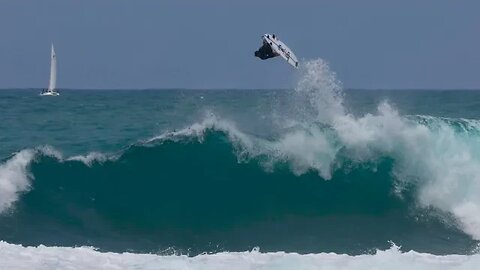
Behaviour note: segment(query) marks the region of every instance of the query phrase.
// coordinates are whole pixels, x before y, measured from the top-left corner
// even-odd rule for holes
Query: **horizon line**
[[[132,88],[58,88],[55,90],[64,91],[130,91],[163,91],[167,90],[170,91],[174,90],[201,91],[208,91],[206,90],[219,91],[226,90],[233,91],[237,90],[244,91],[285,91],[295,89],[293,88],[180,88],[164,88],[140,88],[136,89]],[[349,91],[355,90],[364,91],[479,91],[480,88],[346,88],[342,90]],[[22,88],[0,88],[0,91],[9,90],[39,90],[46,89],[43,87],[24,87]]]

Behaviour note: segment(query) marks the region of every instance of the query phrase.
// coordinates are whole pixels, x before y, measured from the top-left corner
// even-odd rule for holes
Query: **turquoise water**
[[[16,151],[41,145],[51,145],[70,155],[87,153],[91,151],[116,151],[139,140],[149,138],[164,132],[185,127],[203,119],[210,112],[215,112],[219,115],[232,120],[248,133],[253,134],[267,135],[279,133],[270,121],[278,112],[292,107],[289,103],[293,90],[173,90],[169,89],[157,90],[64,90],[58,99],[38,98],[39,90],[18,89],[14,90],[5,89],[0,91],[0,112],[1,116],[0,127],[1,156],[5,158]],[[388,100],[404,115],[428,115],[442,117],[480,119],[480,95],[478,91],[444,90],[347,90],[345,100],[348,110],[356,115],[375,112],[379,103]]]
[[[244,251],[258,247],[267,252],[282,251],[304,253],[332,252],[363,255],[378,249],[388,249],[392,242],[406,250],[437,254],[470,254],[476,250],[480,236],[479,208],[480,170],[480,91],[440,90],[342,90],[334,82],[324,83],[325,70],[320,69],[320,75],[307,75],[296,89],[286,90],[62,90],[59,97],[40,97],[35,89],[0,90],[0,239],[13,244],[59,246],[94,246],[103,251],[148,253],[173,252],[195,255],[203,252]]]
[[[211,111],[231,117],[251,131],[270,132],[264,125],[266,121],[251,124],[249,117],[262,118],[279,98],[285,95],[284,91],[224,90],[105,90],[64,90],[58,99],[39,98],[38,94],[39,90],[7,90],[0,91],[0,107],[2,118],[0,125],[2,146],[0,154],[4,157],[23,148],[44,145],[51,145],[69,154],[81,154],[91,151],[115,151],[143,139],[190,125],[200,120]]]

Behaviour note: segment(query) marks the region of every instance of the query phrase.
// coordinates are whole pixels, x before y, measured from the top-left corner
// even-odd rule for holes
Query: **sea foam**
[[[37,247],[25,247],[8,243],[1,241],[0,246],[0,269],[100,269],[104,270],[113,269],[204,269],[212,270],[217,269],[231,269],[235,270],[252,269],[298,269],[353,270],[360,269],[364,270],[379,269],[399,270],[408,269],[412,270],[419,269],[434,269],[445,270],[449,269],[466,270],[476,270],[480,264],[480,255],[453,255],[439,256],[411,251],[402,253],[399,248],[394,245],[389,249],[383,251],[379,250],[374,254],[369,254],[354,256],[343,254],[328,253],[310,254],[284,253],[286,252],[264,253],[260,252],[256,249],[249,252],[225,252],[213,254],[204,254],[193,257],[182,255],[174,255],[166,256],[151,254],[145,254],[100,252],[90,247],[48,247],[41,245]]]

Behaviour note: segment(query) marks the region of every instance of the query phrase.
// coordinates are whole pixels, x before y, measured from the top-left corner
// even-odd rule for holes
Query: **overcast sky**
[[[76,0],[0,0],[0,88],[46,87],[48,83],[51,41],[55,45],[58,61],[58,88],[128,88],[289,88],[295,84],[295,71],[280,59],[261,61],[252,54],[261,45],[260,36],[267,32],[275,33],[303,60],[322,58],[328,61],[340,80],[349,88],[450,88],[480,88],[480,1],[444,0],[329,0],[237,0]]]

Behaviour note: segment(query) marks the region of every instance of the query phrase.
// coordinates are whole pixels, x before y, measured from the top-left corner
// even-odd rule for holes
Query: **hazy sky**
[[[311,0],[153,0],[149,1],[137,0],[0,0],[0,88],[46,87],[48,83],[51,41],[55,44],[58,61],[58,88],[287,88],[295,85],[296,71],[280,59],[261,61],[252,55],[261,44],[260,36],[266,32],[276,33],[297,55],[301,60],[322,58],[328,61],[340,80],[349,88],[480,88],[480,1],[444,0]]]

